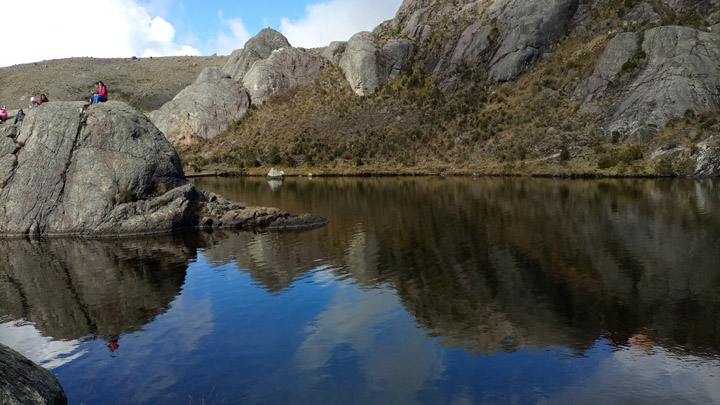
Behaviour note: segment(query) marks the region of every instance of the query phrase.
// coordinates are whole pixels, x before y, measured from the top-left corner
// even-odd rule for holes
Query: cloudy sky
[[[282,32],[293,46],[306,47],[323,46],[334,40],[345,40],[358,31],[371,30],[379,23],[394,16],[403,0],[63,0],[35,0],[28,2],[3,0],[3,27],[5,50],[0,53],[0,67],[52,59],[72,57],[143,57],[156,56],[229,54],[232,50],[241,48],[245,42],[263,28],[270,27]]]

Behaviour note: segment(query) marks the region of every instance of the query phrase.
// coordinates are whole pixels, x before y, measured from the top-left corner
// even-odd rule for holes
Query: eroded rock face
[[[382,84],[387,82],[388,78],[399,74],[406,62],[410,59],[414,43],[409,40],[398,39],[389,41],[379,48],[375,45],[373,32],[360,32],[351,37],[346,46],[345,51],[340,61],[340,65],[354,92],[360,96],[371,95]]]
[[[540,55],[543,49],[559,39],[564,33],[578,5],[578,0],[538,0],[534,1],[518,0],[497,0],[488,8],[487,13],[491,20],[496,20],[499,33],[499,47],[489,64],[489,79],[496,82],[505,81],[513,79],[523,72],[526,66]]]
[[[293,217],[288,213],[277,210],[270,219],[256,210],[247,209],[210,193],[200,193],[185,179],[178,155],[159,130],[140,112],[121,102],[110,101],[84,108],[82,102],[52,102],[35,109],[27,115],[13,151],[0,158],[0,178],[4,180],[0,192],[0,235],[60,235],[107,236],[160,233],[197,226],[202,215],[224,215],[229,211],[237,211],[249,218],[241,224],[243,228],[267,227],[276,219]],[[212,226],[231,227],[237,224],[220,222]]]
[[[226,72],[237,82],[242,81],[245,76],[255,62],[268,58],[274,50],[291,47],[286,38],[278,32],[269,28],[262,30],[254,37],[247,41],[244,48],[233,51],[223,69]]]
[[[4,404],[13,405],[30,404],[41,404],[58,405],[67,404],[67,398],[57,378],[49,371],[35,364],[28,359],[4,345],[0,343],[0,400]]]
[[[272,52],[270,56],[266,59],[255,62],[245,76],[243,82],[249,93],[253,104],[260,105],[274,95],[281,94],[298,85],[304,84],[312,81],[321,73],[325,66],[325,60],[320,56],[314,55],[297,48],[282,48]]]
[[[175,98],[150,114],[150,119],[164,134],[173,145],[188,145],[200,139],[210,139],[227,129],[230,125],[243,117],[250,105],[250,99],[247,91],[228,75],[218,68],[206,68],[201,72],[195,83],[182,90]]]
[[[683,117],[688,110],[697,113],[717,108],[720,97],[720,35],[677,26],[663,26],[646,31],[642,45],[642,49],[648,61],[616,102],[606,121],[607,129],[624,133],[629,141],[647,141],[651,130],[644,129],[661,127],[671,120]]]

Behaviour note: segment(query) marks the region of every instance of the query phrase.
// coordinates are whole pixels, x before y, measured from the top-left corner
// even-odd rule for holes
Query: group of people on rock
[[[92,92],[91,91],[90,104],[96,104],[100,102],[106,102],[108,99],[108,93],[106,87],[102,81],[99,81],[94,83],[97,89]],[[30,108],[32,108],[49,102],[48,98],[43,92],[37,100],[33,95],[30,99]],[[6,106],[2,106],[0,109],[0,123],[7,121],[9,117]],[[15,116],[14,124],[16,124],[23,121],[25,114],[22,108],[18,110]]]

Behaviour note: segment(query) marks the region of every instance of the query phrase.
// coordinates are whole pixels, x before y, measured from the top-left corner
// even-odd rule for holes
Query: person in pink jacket
[[[91,104],[96,104],[99,102],[104,102],[108,100],[108,95],[107,90],[103,82],[102,81],[98,81],[97,83],[96,81],[97,89],[97,94],[94,95]]]
[[[3,106],[0,110],[0,122],[3,122],[7,120],[8,119],[8,115],[7,110],[5,106]]]

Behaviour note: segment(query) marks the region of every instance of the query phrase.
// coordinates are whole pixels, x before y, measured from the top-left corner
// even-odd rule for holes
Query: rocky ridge
[[[613,153],[597,152],[598,167],[603,170],[623,159],[631,167],[638,158],[650,157],[645,169],[635,168],[638,172],[708,175],[707,164],[715,152],[720,135],[716,129],[720,95],[719,49],[720,45],[720,2],[716,0],[689,1],[681,0],[534,0],[465,0],[450,2],[439,0],[405,0],[394,18],[381,24],[372,32],[359,32],[347,42],[334,42],[320,52],[329,63],[339,66],[350,87],[358,96],[371,98],[395,77],[403,77],[390,92],[401,93],[406,85],[433,87],[445,94],[437,99],[467,99],[460,110],[481,110],[480,117],[449,111],[464,128],[447,134],[452,139],[442,140],[443,134],[432,135],[438,144],[469,144],[455,158],[466,155],[477,160],[505,161],[510,154],[513,160],[526,160],[529,151],[537,161],[555,160],[564,147],[587,161],[588,150],[602,143],[612,144]],[[562,125],[562,135],[541,136],[540,122],[536,124],[533,137],[523,137],[525,130],[505,120],[506,103],[498,93],[499,88],[507,95],[520,80],[535,82],[534,94],[523,102],[536,104],[545,103],[567,116]],[[691,138],[680,143],[672,125],[682,121],[705,127],[700,131],[686,130]],[[488,121],[487,115],[499,115],[497,129],[477,125],[473,128],[467,122]],[[621,145],[644,144],[645,151],[633,152]],[[544,119],[546,128],[550,135],[557,131],[551,119]],[[502,139],[492,139],[498,130],[506,132]],[[695,147],[685,147],[682,143],[694,143]],[[626,152],[632,154],[631,158],[619,156]],[[554,88],[556,82],[562,82],[562,88]],[[377,110],[383,115],[387,107]]]

